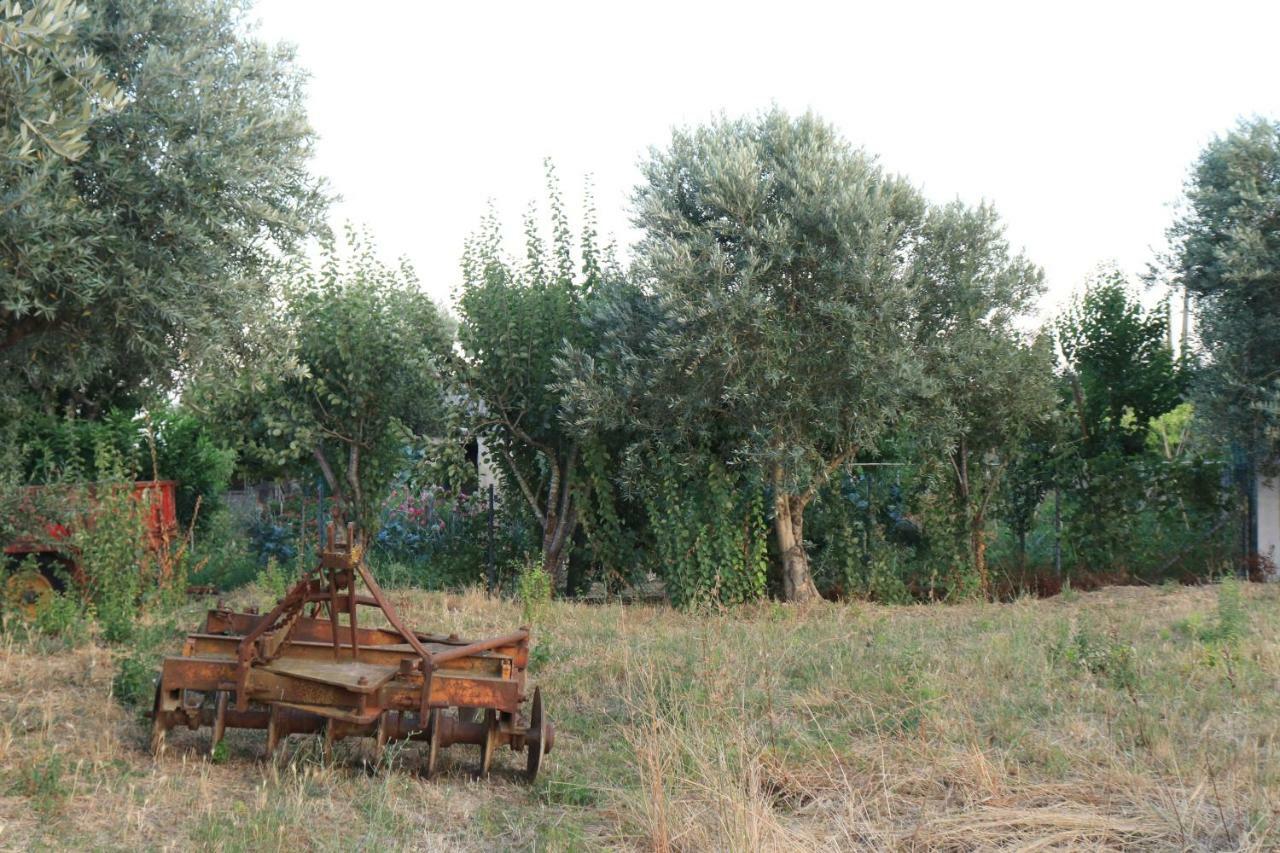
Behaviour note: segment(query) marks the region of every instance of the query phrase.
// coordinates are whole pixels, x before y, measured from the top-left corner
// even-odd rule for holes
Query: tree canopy
[[[369,240],[351,231],[347,254],[328,244],[318,265],[294,271],[284,282],[271,346],[235,369],[206,379],[199,391],[220,413],[217,419],[239,438],[248,457],[287,468],[304,463],[316,463],[340,507],[370,533],[377,531],[379,510],[392,475],[409,464],[403,449],[415,443],[451,438],[443,433],[450,386],[446,377],[453,339],[453,324],[421,290],[411,268],[384,265]]]
[[[594,460],[584,450],[581,436],[569,429],[563,418],[564,396],[556,386],[556,360],[565,347],[585,347],[590,333],[585,320],[586,304],[613,266],[609,254],[597,245],[591,198],[578,244],[580,261],[574,262],[574,241],[553,167],[547,163],[548,212],[552,230],[550,242],[543,237],[536,205],[525,218],[525,254],[522,264],[506,256],[496,216],[491,212],[466,248],[462,264],[463,279],[457,301],[461,319],[458,336],[464,354],[463,381],[477,408],[475,423],[488,440],[515,499],[525,502],[541,529],[544,567],[562,589],[566,581],[565,559],[582,511],[581,496],[588,481],[586,470]]]
[[[134,405],[148,393],[171,387],[212,348],[235,345],[268,295],[264,272],[274,258],[320,227],[326,196],[308,169],[313,137],[303,110],[303,75],[287,48],[271,47],[244,33],[248,0],[103,0],[83,8],[59,2],[40,2],[17,22],[6,13],[4,37],[8,47],[1,57],[4,92],[4,149],[23,151],[22,128],[50,150],[37,153],[17,199],[7,189],[0,219],[0,392],[91,415],[116,405]],[[39,98],[13,88],[31,71]],[[63,117],[47,128],[38,123],[46,108]]]
[[[1149,421],[1176,407],[1184,389],[1169,343],[1167,313],[1163,304],[1152,310],[1145,310],[1126,282],[1124,274],[1115,268],[1103,268],[1057,321],[1057,333],[1067,369],[1083,441],[1092,454],[1113,446],[1134,454],[1144,447]]]
[[[1174,280],[1186,288],[1196,306],[1196,331],[1206,357],[1196,385],[1201,407],[1219,431],[1249,453],[1265,458],[1280,453],[1280,121],[1255,119],[1241,122],[1234,130],[1210,143],[1196,162],[1186,188],[1186,210],[1169,231],[1176,248],[1171,263]]]

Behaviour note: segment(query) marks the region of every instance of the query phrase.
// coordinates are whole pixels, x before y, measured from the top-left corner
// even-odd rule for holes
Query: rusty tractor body
[[[290,734],[321,734],[327,760],[334,742],[353,735],[374,738],[379,753],[392,742],[420,742],[423,774],[433,774],[441,748],[460,743],[479,746],[479,775],[487,775],[494,755],[501,746],[526,753],[526,776],[532,781],[554,741],[554,730],[543,712],[540,693],[525,694],[530,635],[525,628],[500,636],[474,641],[408,630],[368,570],[356,532],[350,525],[341,541],[330,526],[316,569],[311,570],[266,614],[232,612],[222,607],[209,612],[202,630],[187,636],[181,655],[165,658],[152,712],[152,749],[158,753],[164,746],[166,731],[175,726],[212,729],[211,750],[217,748],[227,728],[265,729],[269,757]],[[359,608],[379,610],[389,627],[360,627]],[[362,581],[367,594],[358,594],[357,583]]]
[[[9,608],[28,620],[33,619],[40,605],[69,580],[80,586],[90,582],[80,562],[78,550],[74,547],[72,528],[77,524],[92,526],[95,519],[97,495],[103,489],[129,489],[139,508],[147,549],[153,555],[161,554],[177,537],[176,482],[171,480],[148,480],[125,485],[90,484],[86,486],[28,486],[22,490],[20,502],[10,511],[22,519],[25,532],[3,545],[4,559],[0,569],[3,573],[4,593]],[[22,561],[32,557],[33,567],[27,568]]]

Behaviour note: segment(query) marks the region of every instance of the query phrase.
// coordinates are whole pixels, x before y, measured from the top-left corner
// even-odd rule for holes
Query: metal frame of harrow
[[[307,573],[267,614],[235,613],[221,607],[208,613],[204,630],[187,636],[181,655],[165,658],[153,708],[152,750],[162,751],[167,730],[176,726],[212,728],[211,750],[218,746],[227,728],[266,729],[269,756],[290,733],[322,733],[326,760],[335,741],[351,736],[374,737],[379,751],[395,741],[424,741],[423,772],[433,774],[440,749],[459,742],[480,746],[480,775],[486,775],[498,747],[527,751],[526,774],[531,781],[554,742],[554,729],[543,713],[540,691],[534,690],[526,725],[520,721],[529,651],[528,628],[475,642],[409,631],[368,570],[354,526],[347,525],[345,541],[338,542],[330,525],[317,568]],[[392,628],[360,628],[357,613],[359,605],[380,609]],[[357,580],[363,581],[369,595],[356,594]]]

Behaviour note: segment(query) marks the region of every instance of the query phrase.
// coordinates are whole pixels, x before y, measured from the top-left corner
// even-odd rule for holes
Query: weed
[[[123,705],[145,711],[151,707],[155,686],[156,664],[151,654],[134,651],[119,660],[117,672],[112,683],[113,696]]]
[[[1098,634],[1086,627],[1081,627],[1068,636],[1061,636],[1050,644],[1049,655],[1050,662],[1061,662],[1097,676],[1103,676],[1116,688],[1130,690],[1136,686],[1137,680],[1133,647],[1111,636]]]
[[[267,560],[264,567],[257,577],[257,581],[266,596],[273,602],[283,597],[288,590],[290,583],[290,578],[289,574],[275,557],[271,556]]]
[[[29,798],[36,811],[45,816],[55,814],[61,810],[70,793],[63,779],[65,769],[63,755],[55,752],[46,755],[40,759],[19,769],[14,782],[11,786],[11,793]]]
[[[37,609],[32,627],[41,634],[48,637],[57,637],[69,648],[79,647],[89,641],[91,634],[91,624],[81,602],[71,595],[55,592],[47,597]]]
[[[540,621],[551,600],[552,592],[552,579],[539,563],[531,562],[520,571],[517,586],[517,594],[522,606],[522,618],[525,625],[533,625]]]
[[[1248,617],[1244,609],[1240,582],[1234,576],[1226,576],[1219,584],[1215,611],[1211,619],[1200,613],[1194,613],[1174,625],[1176,632],[1192,637],[1205,648],[1202,661],[1208,668],[1222,664],[1230,684],[1235,685],[1240,643],[1248,631]]]

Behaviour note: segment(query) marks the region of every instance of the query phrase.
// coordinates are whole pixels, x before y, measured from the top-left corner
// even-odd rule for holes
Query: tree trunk
[[[347,497],[341,483],[337,478],[327,458],[323,445],[318,445],[313,451],[313,455],[329,488],[336,505],[340,507],[345,507],[347,503]]]
[[[803,532],[803,514],[806,504],[800,497],[778,489],[775,493],[775,532],[782,563],[783,599],[790,602],[805,602],[819,598],[819,594],[811,577],[808,557],[804,547]]]
[[[992,591],[985,558],[987,545],[985,530],[985,519],[983,513],[979,512],[972,516],[971,525],[971,544],[973,564],[979,581],[981,593],[985,598],[990,599]]]
[[[577,520],[576,508],[571,503],[569,508],[563,517],[549,516],[544,530],[542,551],[543,555],[543,569],[552,580],[554,589],[557,595],[562,595],[566,592],[568,576],[567,569],[568,546],[576,529]]]

